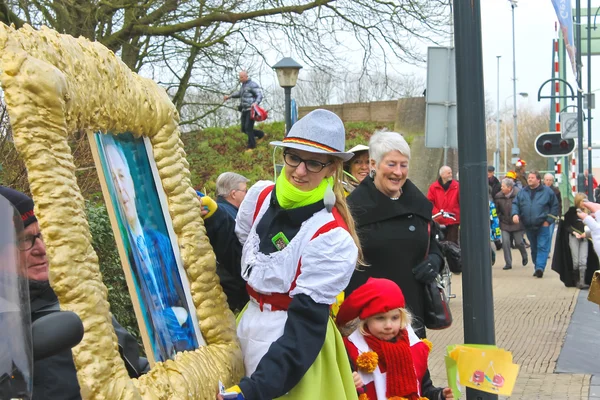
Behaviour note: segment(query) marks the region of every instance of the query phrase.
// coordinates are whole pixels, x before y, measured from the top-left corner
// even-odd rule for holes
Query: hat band
[[[317,142],[306,139],[299,138],[295,137],[287,137],[282,140],[283,143],[293,143],[305,145],[318,148],[319,149],[334,153],[341,152],[333,148]]]

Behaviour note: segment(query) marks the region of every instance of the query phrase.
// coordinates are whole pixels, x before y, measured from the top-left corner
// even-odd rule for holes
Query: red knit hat
[[[387,279],[369,278],[367,282],[351,293],[344,301],[340,307],[336,321],[339,326],[343,326],[354,319],[358,317],[363,320],[379,313],[385,313],[391,310],[405,307],[405,300],[402,292],[398,285],[392,281]]]

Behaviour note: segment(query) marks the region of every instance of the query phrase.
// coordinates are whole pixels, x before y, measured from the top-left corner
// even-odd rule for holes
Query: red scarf
[[[398,335],[395,342],[381,340],[371,335],[365,335],[364,338],[371,349],[376,352],[379,358],[378,365],[382,373],[387,373],[386,380],[386,397],[390,398],[395,396],[404,397],[410,400],[416,400],[420,398],[418,393],[417,378],[415,372],[408,334],[407,330],[401,330]]]

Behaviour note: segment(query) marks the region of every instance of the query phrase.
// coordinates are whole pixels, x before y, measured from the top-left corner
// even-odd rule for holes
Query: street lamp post
[[[512,164],[514,164],[520,153],[517,141],[517,108],[516,75],[516,67],[515,34],[515,21],[514,12],[517,5],[517,0],[509,0],[511,5],[512,15],[512,39],[513,61],[513,97],[514,95],[513,104],[513,143],[512,156],[515,160],[512,160]]]
[[[500,123],[499,112],[499,105],[500,103],[498,101],[497,112],[497,141],[498,163],[498,167],[500,163],[500,161],[499,140],[500,134],[499,121]],[[505,133],[505,139],[504,137],[505,142],[504,159],[505,171],[503,172],[507,172],[507,159],[506,142],[507,138]],[[521,97],[526,98],[528,97],[528,93],[526,92],[520,92],[516,95]],[[505,108],[506,104],[506,101],[511,98],[517,98],[513,95],[509,95],[509,96],[505,98],[503,103]]]
[[[276,71],[279,84],[284,89],[285,97],[285,111],[286,133],[286,137],[292,125],[291,110],[291,88],[295,86],[297,82],[299,70],[303,67],[290,57],[285,57],[276,64],[271,67]]]
[[[499,55],[495,57],[497,57],[497,104],[496,127],[496,150],[494,158],[494,165],[497,174],[500,170],[500,111],[500,105],[499,101],[500,97],[500,75],[499,77],[500,69],[500,60],[501,56]]]

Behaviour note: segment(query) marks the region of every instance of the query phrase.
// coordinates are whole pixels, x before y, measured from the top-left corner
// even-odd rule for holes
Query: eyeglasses
[[[328,165],[332,164],[332,162],[323,163],[315,160],[305,160],[294,154],[290,153],[284,152],[284,159],[285,163],[291,167],[298,167],[303,161],[308,172],[314,173],[318,173],[322,171]]]
[[[43,237],[41,232],[35,235],[27,235],[20,239],[19,238],[18,244],[19,250],[24,251],[30,250],[30,249],[34,247],[36,239],[39,239],[43,241]]]

